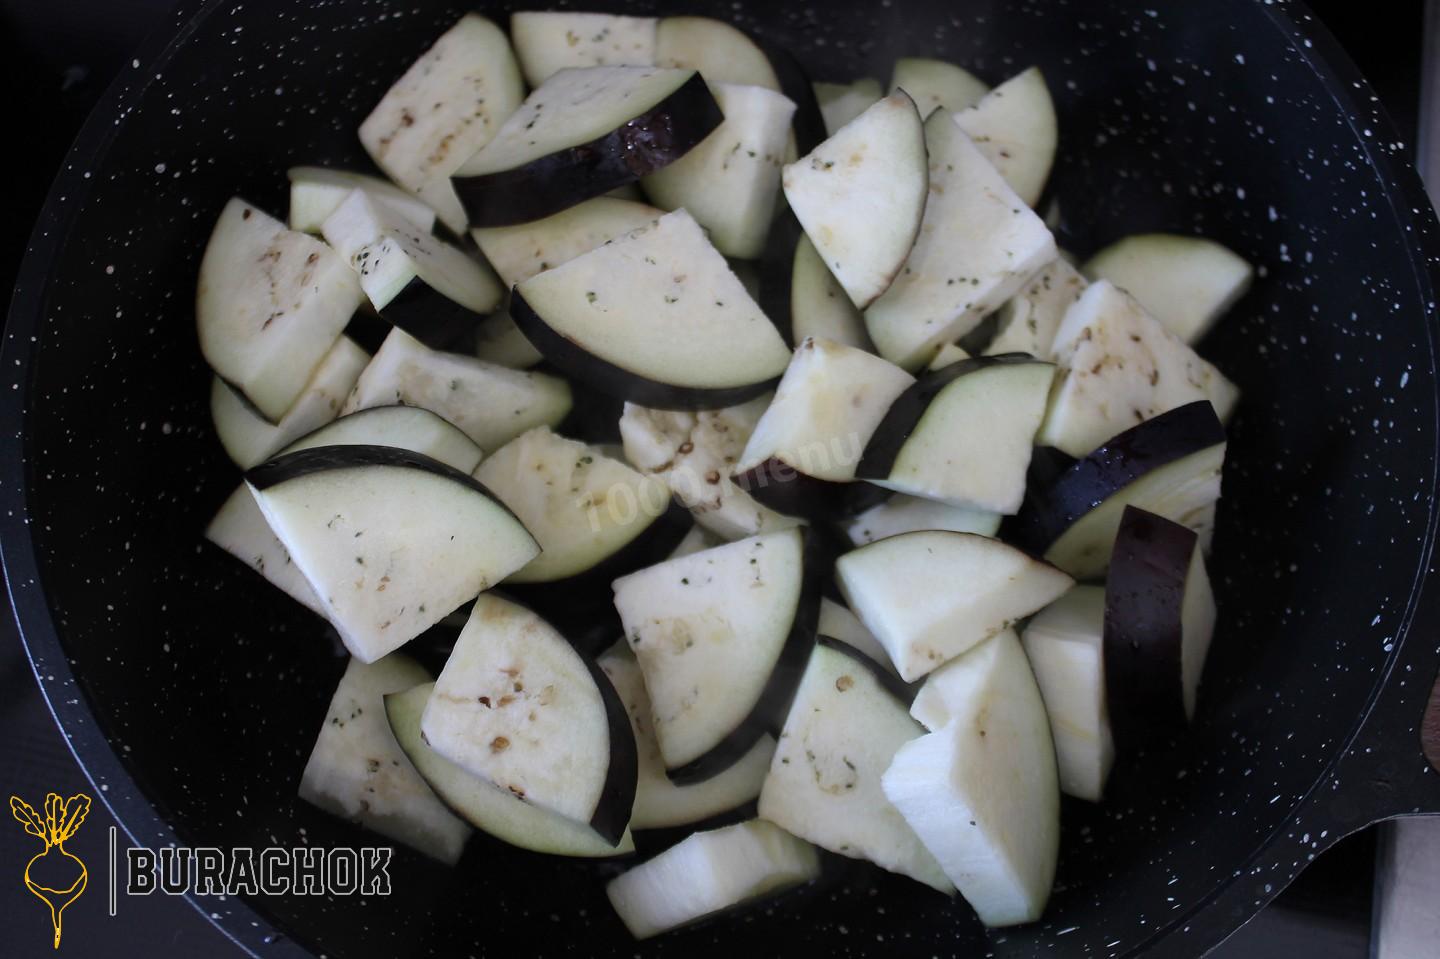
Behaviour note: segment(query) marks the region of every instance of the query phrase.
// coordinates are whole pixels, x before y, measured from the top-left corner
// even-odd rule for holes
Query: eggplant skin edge
[[[1148,473],[1227,440],[1225,430],[1208,400],[1199,400],[1162,413],[1115,436],[1065,470],[1048,489],[1031,497],[1009,526],[1006,533],[1016,545],[1036,555],[1042,554],[1081,517]]]
[[[540,219],[633,182],[678,160],[723,123],[723,114],[698,71],[691,78],[655,105],[596,139],[546,155],[514,168],[476,176],[452,178],[452,183],[472,227],[508,226]]]
[[[779,381],[779,375],[761,381],[722,388],[695,388],[657,381],[633,372],[592,353],[575,341],[553,329],[516,289],[512,294],[511,315],[521,332],[554,367],[564,374],[600,393],[654,409],[683,411],[721,409],[748,401],[772,389]]]
[[[822,538],[806,528],[802,533],[804,544],[802,551],[803,576],[794,618],[775,664],[750,713],[707,752],[681,766],[666,769],[667,778],[678,785],[688,785],[704,781],[722,772],[743,756],[764,733],[768,732],[778,737],[817,640],[819,609],[825,579],[830,568]]]
[[[1113,548],[1106,587],[1102,646],[1107,704],[1117,748],[1122,752],[1132,751],[1186,729],[1182,669],[1183,609],[1188,573],[1199,536],[1193,530],[1135,506],[1126,506]]]

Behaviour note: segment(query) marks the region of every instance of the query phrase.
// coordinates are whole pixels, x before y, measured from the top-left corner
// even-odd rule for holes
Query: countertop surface
[[[172,4],[166,0],[61,0],[0,0],[0,47],[13,129],[12,168],[6,190],[0,191],[0,288],[9,289],[29,231],[58,165],[93,101]],[[1215,954],[1223,959],[1299,955],[1312,959],[1360,959],[1368,955],[1375,838],[1369,831],[1343,841],[1318,860],[1293,886]],[[64,913],[63,955],[74,957],[204,956],[219,959],[243,954],[185,900],[163,896],[120,897],[117,919],[108,917],[104,887],[108,830],[115,822],[99,801],[70,849],[90,865],[90,891]],[[0,786],[39,807],[48,791],[66,795],[93,791],[49,715],[8,613],[0,618],[0,729]],[[1376,6],[1327,1],[1311,4],[1351,52],[1395,118],[1407,142],[1414,143],[1420,71],[1421,3],[1409,0]],[[44,906],[20,884],[24,862],[40,848],[16,823],[0,829],[0,953],[17,956],[53,954]]]

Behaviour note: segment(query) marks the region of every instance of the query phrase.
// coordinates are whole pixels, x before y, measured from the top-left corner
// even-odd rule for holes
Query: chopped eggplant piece
[[[247,472],[246,481],[268,522],[325,607],[326,614],[351,654],[368,663],[403,645],[459,606],[531,560],[539,551],[532,537],[503,505],[466,474],[419,454],[387,446],[326,446],[285,454]]]
[[[822,866],[815,848],[763,820],[750,820],[711,831],[696,833],[652,859],[610,881],[605,889],[615,910],[635,939],[646,939],[753,900],[817,878]]]
[[[293,230],[236,196],[227,203],[211,234],[200,267],[197,287],[196,320],[202,354],[215,372],[250,401],[267,420],[278,423],[302,393],[364,298],[360,284],[342,257],[320,240]]]
[[[864,310],[884,292],[898,276],[920,231],[928,190],[927,156],[923,124],[913,102],[902,91],[877,102],[805,156],[782,170],[782,184],[788,203],[824,261],[857,308]]]
[[[556,814],[524,800],[468,772],[435,751],[425,742],[421,727],[423,713],[436,685],[432,682],[385,697],[385,709],[394,737],[415,767],[443,803],[481,832],[518,848],[544,854],[587,859],[624,856],[635,853],[634,839],[628,830],[617,845],[602,837],[590,826]]]
[[[884,646],[905,682],[912,682],[1055,600],[1074,583],[1068,575],[999,541],[974,534],[943,531],[920,531],[889,537],[842,555],[835,565],[840,588],[850,606]]]
[[[637,180],[672,163],[701,142],[723,122],[723,115],[698,72],[627,66],[599,66],[586,69],[562,69],[534,91],[488,143],[453,175],[452,183],[473,225],[484,227],[511,225],[546,217]]]
[[[1033,921],[1041,916],[1054,883],[1060,840],[1060,795],[1055,754],[1044,703],[1020,643],[1012,630],[1005,630],[933,674],[925,685],[944,684],[946,723],[938,729],[901,747],[882,779],[884,792],[939,863],[986,926],[997,927]]]
[[[955,887],[882,791],[881,778],[899,748],[922,735],[925,730],[907,714],[908,693],[892,674],[851,647],[823,637],[813,651],[783,729],[760,796],[758,815],[799,837],[841,855],[866,860],[950,895]]]
[[[1197,534],[1193,530],[1133,506],[1126,506],[1117,533],[1105,589],[1103,645],[1106,699],[1119,749],[1132,750],[1182,731],[1194,714],[1198,688],[1216,621],[1216,609]]]
[[[510,601],[487,594],[480,596],[435,685],[420,722],[424,741],[442,756],[521,799],[591,827],[611,844],[618,844],[628,828],[637,782],[636,746],[627,713],[608,678],[593,663],[580,655],[566,638],[535,613]]]
[[[720,773],[749,751],[762,734],[780,727],[814,643],[823,567],[814,538],[799,530],[785,530],[734,542],[652,566],[615,580],[615,604],[651,697],[654,729],[669,777],[679,783],[699,782]]]
[[[1085,274],[1091,278],[1107,280],[1130,293],[1152,316],[1185,342],[1193,344],[1203,338],[1217,320],[1247,292],[1255,271],[1248,262],[1217,242],[1199,237],[1159,233],[1129,236],[1101,250],[1082,267]]]
[[[950,114],[936,110],[924,124],[925,147],[928,151],[930,193],[918,236],[890,286],[864,311],[867,328],[881,355],[910,370],[926,365],[942,345],[964,336],[1019,290],[1038,270],[1055,257],[1055,241],[1041,220],[1006,184],[973,142],[963,133]]]
[[[773,386],[791,357],[781,337],[689,213],[679,209],[648,226],[518,284],[513,293],[512,314],[525,335],[556,366],[600,392],[632,402],[671,409],[720,408],[757,396]]]
[[[1073,456],[1082,456],[1131,426],[1193,401],[1209,400],[1222,422],[1227,419],[1240,397],[1237,387],[1125,293],[1103,279],[1090,284],[1078,300],[1068,308],[1052,347],[1059,369],[1048,413],[1037,443],[1056,447]]]
[[[458,860],[471,833],[470,826],[447,809],[410,762],[392,734],[384,709],[385,697],[429,682],[430,675],[414,661],[400,654],[392,654],[368,665],[352,658],[334,694],[299,784],[299,797],[328,812],[418,850],[451,866]]]

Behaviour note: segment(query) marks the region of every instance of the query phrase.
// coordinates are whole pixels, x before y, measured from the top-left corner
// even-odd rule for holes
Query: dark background
[[[10,289],[32,225],[60,162],[94,101],[172,5],[173,0],[0,0],[0,69],[3,73],[11,169],[0,195],[0,289]],[[7,611],[0,624],[0,797],[16,793],[39,809],[46,792],[88,792],[97,800],[85,825],[67,848],[88,863],[89,890],[65,912],[63,954],[70,957],[202,956],[224,959],[241,953],[185,901],[157,895],[145,899],[120,897],[118,919],[106,916],[107,832],[114,822],[73,759],[42,700]],[[1270,907],[1215,954],[1223,959],[1299,955],[1312,959],[1361,959],[1368,955],[1371,890],[1375,844],[1372,831],[1343,841],[1320,859]],[[1379,5],[1342,0],[1319,0],[1310,4],[1350,52],[1378,92],[1408,144],[1415,142],[1423,3],[1419,0],[1389,0]],[[45,907],[19,881],[25,860],[40,850],[37,842],[7,817],[0,834],[0,954],[22,956],[53,954]]]

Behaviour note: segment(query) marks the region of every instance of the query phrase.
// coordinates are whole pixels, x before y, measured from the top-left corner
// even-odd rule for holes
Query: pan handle
[[[1341,834],[1380,821],[1406,815],[1440,814],[1440,678],[1436,672],[1436,644],[1440,635],[1440,583],[1433,574],[1422,595],[1420,609],[1369,713],[1347,752],[1336,763],[1332,780],[1320,787],[1315,810],[1322,818],[1330,818]]]
[[[1422,751],[1434,769],[1440,773],[1440,676],[1437,676],[1421,726],[1421,739]]]

